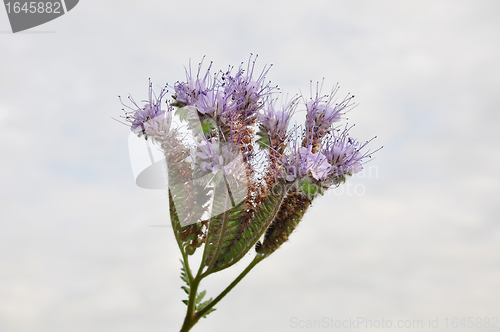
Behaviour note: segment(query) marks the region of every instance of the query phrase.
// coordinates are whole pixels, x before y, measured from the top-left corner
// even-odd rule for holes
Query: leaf
[[[206,316],[217,309],[215,308],[211,308],[211,309],[207,311],[205,315],[203,315],[203,319],[204,318],[208,317]]]
[[[197,306],[197,311],[201,310],[207,306],[212,300],[212,298],[208,299],[210,300],[205,301],[202,303],[198,305]]]
[[[184,286],[181,287],[186,293],[187,294],[189,295],[190,291],[189,287]]]
[[[200,292],[196,298],[195,303],[197,304],[201,302],[204,297],[206,293],[205,289],[203,292],[202,290],[201,294]]]
[[[188,112],[184,107],[178,107],[176,111],[175,110],[175,115],[178,116],[181,121],[185,121],[187,120],[187,116]]]
[[[277,214],[279,210],[287,191],[287,187],[281,182],[276,193],[270,192],[258,207],[254,214],[244,210],[245,205],[243,202],[222,214],[211,219],[210,223],[207,243],[205,264],[209,267],[206,272],[207,274],[222,270],[232,265],[241,259],[258,240],[264,233]]]
[[[181,265],[181,278],[187,285],[188,287],[190,284],[189,280],[185,267],[184,262],[181,260],[180,259]]]
[[[257,132],[257,137],[259,137],[256,141],[256,142],[259,146],[259,148],[264,150],[268,150],[270,145],[270,141],[268,136],[265,130],[261,129]]]
[[[212,119],[207,119],[203,121],[201,125],[202,125],[202,129],[204,134],[208,136],[216,131],[216,126]]]
[[[302,179],[299,190],[304,196],[310,197],[314,197],[318,194],[324,195],[322,188],[318,185],[312,182],[308,179],[307,178],[303,180]]]

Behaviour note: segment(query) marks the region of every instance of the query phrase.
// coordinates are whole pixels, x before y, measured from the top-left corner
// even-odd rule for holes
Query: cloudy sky
[[[290,94],[309,90],[309,82],[324,79],[328,86],[340,82],[340,93],[355,93],[358,106],[349,113],[349,123],[357,123],[352,134],[362,140],[377,136],[370,147],[384,146],[362,175],[317,200],[287,244],[255,268],[193,331],[305,331],[308,321],[321,320],[323,330],[332,330],[332,322],[365,319],[374,322],[423,322],[425,331],[436,318],[441,331],[455,318],[473,317],[474,324],[497,321],[496,328],[481,328],[481,332],[500,329],[500,181],[497,171],[500,165],[498,130],[500,126],[500,3],[496,1],[210,1],[111,1],[82,0],[71,12],[51,22],[20,33],[12,34],[6,12],[0,8],[0,328],[1,332],[80,332],[179,331],[184,315],[178,250],[170,227],[150,227],[169,223],[165,191],[135,187],[127,147],[128,129],[111,118],[120,116],[122,107],[117,96],[130,94],[140,100],[146,96],[149,77],[158,86],[184,79],[184,65],[198,62],[205,54],[217,70],[246,61],[251,53],[259,55],[257,66],[274,65],[267,78]],[[246,265],[242,264],[212,276],[202,284],[213,297]],[[365,324],[339,330],[365,330]]]

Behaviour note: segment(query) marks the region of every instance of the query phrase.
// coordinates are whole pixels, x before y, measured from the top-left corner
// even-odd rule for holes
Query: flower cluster
[[[167,139],[172,119],[172,111],[175,107],[181,119],[199,121],[203,137],[195,139],[195,154],[199,159],[196,164],[202,173],[211,172],[215,174],[225,165],[218,145],[230,146],[233,154],[242,153],[244,162],[250,165],[254,163],[253,173],[259,168],[255,164],[256,160],[267,165],[267,174],[248,174],[255,180],[266,178],[268,186],[280,181],[294,182],[306,179],[324,188],[333,185],[337,185],[344,180],[346,175],[352,175],[362,170],[362,165],[370,155],[369,151],[361,152],[368,142],[361,144],[348,136],[349,129],[337,130],[332,126],[353,106],[352,100],[354,96],[348,95],[338,103],[336,96],[339,88],[337,84],[328,95],[321,95],[321,87],[317,86],[314,94],[308,99],[298,96],[280,107],[276,106],[275,90],[265,80],[269,67],[263,69],[260,75],[255,75],[255,60],[249,62],[246,68],[242,64],[234,74],[231,66],[227,71],[211,74],[211,62],[206,71],[202,73],[202,62],[194,75],[190,69],[186,71],[186,80],[174,84],[173,102],[167,104],[167,109],[163,110],[160,104],[167,91],[163,88],[156,98],[150,85],[149,97],[141,108],[129,97],[135,106],[125,117],[131,124],[131,130],[140,136],[144,135],[160,141]],[[291,118],[301,104],[306,113],[304,130],[297,126],[290,128]],[[266,154],[268,158],[255,158],[262,154]]]
[[[361,171],[365,162],[373,154],[365,148],[369,141],[361,143],[349,136],[350,126],[343,129],[334,126],[353,105],[351,94],[337,101],[338,84],[328,95],[322,95],[319,84],[309,98],[297,96],[277,107],[277,89],[266,82],[267,66],[257,75],[254,59],[236,69],[232,68],[211,74],[212,63],[202,72],[203,62],[199,64],[197,72],[186,70],[186,80],[174,83],[170,102],[166,101],[164,109],[161,103],[168,91],[164,89],[156,96],[149,84],[149,98],[140,106],[130,97],[132,104],[124,114],[133,132],[160,145],[167,160],[169,208],[173,231],[183,257],[182,279],[187,283],[183,288],[190,297],[183,302],[188,306],[182,331],[187,332],[202,317],[215,310],[214,305],[259,262],[270,255],[286,242],[315,198],[329,188],[343,183],[347,177]],[[197,292],[199,282],[210,274],[226,269],[242,259],[254,247],[256,257],[236,280],[216,298],[201,302],[205,292]],[[193,273],[188,265],[189,257],[203,244],[204,248],[198,273]],[[302,127],[291,123],[294,113],[306,111],[305,123]],[[175,114],[181,121],[173,128],[172,119]]]
[[[265,68],[257,78],[254,77],[254,71],[255,61],[245,69],[242,64],[234,75],[231,71],[235,68],[230,68],[225,72],[218,72],[212,77],[210,73],[212,64],[210,64],[205,74],[201,76],[201,63],[195,76],[193,75],[190,68],[186,73],[186,82],[176,82],[173,86],[175,93],[172,97],[175,101],[173,105],[179,107],[194,106],[200,114],[218,118],[221,122],[225,123],[243,118],[250,119],[262,108],[262,100],[266,95],[270,93],[270,87],[264,83],[265,76],[269,69]]]

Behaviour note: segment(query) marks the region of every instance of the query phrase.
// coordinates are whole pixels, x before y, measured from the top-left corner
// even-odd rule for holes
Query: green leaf
[[[181,121],[187,121],[188,117],[188,109],[187,111],[184,107],[180,107],[175,111],[175,115],[178,116]]]
[[[198,305],[197,306],[196,310],[199,311],[206,307],[212,300],[212,298],[208,299],[210,300],[205,301],[202,303]]]
[[[188,293],[188,296],[190,292],[189,287],[185,286],[180,287],[186,292],[187,295]]]
[[[213,120],[207,119],[205,119],[202,123],[202,129],[204,134],[208,136],[209,134],[213,134],[216,130],[216,126]]]
[[[268,150],[271,143],[267,134],[261,130],[257,134],[258,138],[259,137],[256,142],[259,146],[259,148],[264,150]]]
[[[211,308],[210,311],[209,309],[205,315],[203,315],[203,319],[204,318],[208,317],[206,316],[217,309],[215,308]]]
[[[242,258],[264,233],[277,214],[279,210],[287,191],[287,187],[281,182],[276,193],[269,192],[263,202],[259,205],[254,213],[249,212],[244,210],[246,205],[244,201],[232,209],[222,214],[211,219],[209,227],[209,232],[207,242],[205,265],[209,267],[206,272],[207,274],[222,270],[234,264]]]
[[[206,293],[205,289],[203,292],[202,290],[201,294],[200,292],[196,298],[195,303],[197,304],[201,302],[204,297]]]
[[[302,194],[309,197],[313,197],[317,194],[319,190],[318,191],[319,186],[314,183],[313,183],[308,179],[307,179],[302,180],[302,181],[299,189]]]

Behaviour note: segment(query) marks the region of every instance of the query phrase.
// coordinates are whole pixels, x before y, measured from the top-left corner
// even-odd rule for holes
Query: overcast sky
[[[364,317],[373,321],[423,321],[427,331],[429,318],[439,320],[439,331],[455,317],[489,318],[500,329],[500,181],[499,177],[500,79],[500,2],[496,1],[166,1],[111,1],[83,0],[69,13],[51,22],[13,35],[4,9],[0,13],[0,332],[80,332],[179,331],[185,313],[178,249],[170,227],[149,227],[168,223],[166,191],[135,187],[127,149],[128,128],[111,119],[120,115],[122,107],[117,96],[133,95],[138,101],[146,97],[149,77],[157,87],[183,79],[190,58],[195,65],[205,54],[217,70],[248,60],[250,53],[259,55],[257,67],[274,64],[267,78],[290,94],[309,91],[309,82],[324,79],[328,87],[340,82],[340,94],[355,93],[358,106],[348,114],[349,123],[357,123],[351,133],[362,141],[377,136],[370,147],[385,146],[366,167],[367,171],[316,201],[288,243],[254,269],[193,331],[299,331],[308,321],[328,319],[346,320]],[[202,285],[214,297],[246,265],[242,263],[208,278]],[[363,325],[339,330],[364,330]]]

